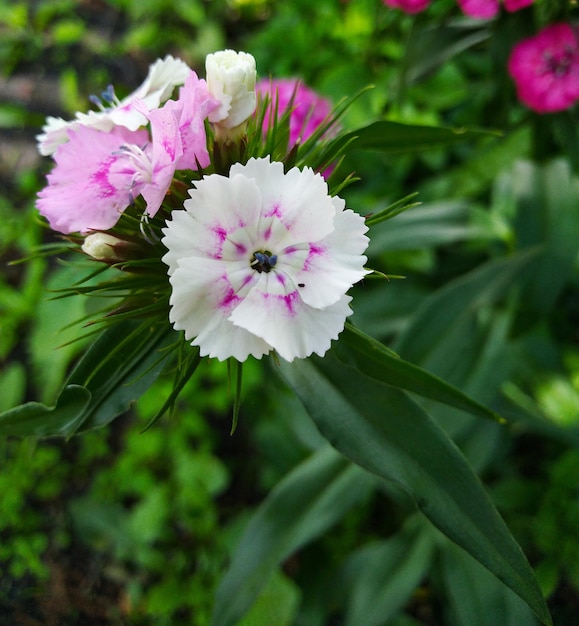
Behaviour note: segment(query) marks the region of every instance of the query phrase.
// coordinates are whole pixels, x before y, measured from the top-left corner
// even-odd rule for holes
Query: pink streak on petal
[[[218,305],[219,308],[225,312],[229,312],[242,301],[242,298],[236,295],[235,291],[230,287],[229,287],[225,295],[221,300]],[[227,276],[223,276],[222,279],[227,280]]]
[[[294,291],[283,295],[276,295],[265,292],[261,294],[265,305],[267,306],[268,300],[279,302],[283,304],[286,310],[287,318],[294,318],[298,313],[296,305],[300,297],[297,291]]]
[[[326,249],[324,246],[313,244],[311,243],[308,256],[304,263],[303,270],[307,271],[311,269],[312,262],[314,261],[315,257],[322,256],[326,253]]]
[[[240,243],[233,242],[233,244],[235,247],[235,248],[239,255],[244,255],[247,253],[247,249],[245,245]]]
[[[103,198],[113,197],[117,193],[117,189],[110,183],[109,176],[112,164],[116,161],[116,157],[112,156],[102,162],[100,168],[89,176],[92,184],[93,182],[98,192],[98,197]],[[130,170],[126,168],[121,171],[121,173],[128,173]]]
[[[283,215],[279,203],[275,203],[269,210],[265,211],[264,210],[263,216],[266,217],[277,217],[281,219]]]

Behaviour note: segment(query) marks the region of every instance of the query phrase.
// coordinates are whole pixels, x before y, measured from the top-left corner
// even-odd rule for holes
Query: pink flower
[[[533,4],[534,0],[503,0],[505,9],[510,12],[515,12]]]
[[[175,103],[168,101],[165,106],[174,107],[178,120],[178,128],[183,148],[183,153],[176,164],[176,169],[198,169],[198,164],[203,168],[209,164],[210,160],[207,148],[205,121],[212,112],[220,107],[221,103],[209,93],[206,81],[198,78],[193,70],[179,91],[179,98]]]
[[[56,165],[48,177],[48,186],[39,192],[36,205],[40,213],[46,218],[53,229],[63,233],[84,232],[91,230],[105,230],[114,226],[120,215],[131,203],[133,183],[138,171],[127,152],[127,146],[131,146],[132,150],[143,152],[139,146],[148,143],[148,133],[144,131],[130,131],[120,126],[108,132],[85,126],[81,126],[75,130],[68,130],[68,142],[59,145],[54,155]]]
[[[209,95],[205,81],[199,79],[191,70],[177,101],[168,100],[163,107],[149,111],[144,101],[133,100],[132,105],[136,113],[141,114],[149,121],[151,130],[130,131],[120,125],[106,131],[83,125],[68,130],[68,141],[59,145],[54,155],[56,166],[48,177],[48,186],[38,194],[37,208],[48,220],[53,229],[65,233],[104,230],[114,227],[122,212],[141,194],[146,202],[146,213],[151,217],[157,213],[173,180],[176,169],[195,169],[209,164],[204,123],[208,113],[220,104]]]
[[[508,69],[516,85],[518,97],[528,107],[539,113],[546,113],[564,110],[573,105],[579,98],[579,30],[566,23],[560,23],[549,26],[535,36],[522,41],[512,51],[508,64]]]
[[[499,11],[499,0],[457,0],[459,6],[464,14],[477,19],[490,19],[496,16]]]
[[[479,19],[489,19],[493,18],[499,13],[500,5],[499,0],[457,0],[458,4],[465,15]],[[510,12],[515,12],[532,4],[535,0],[503,0],[504,8]]]
[[[292,147],[296,142],[307,140],[323,122],[327,120],[332,108],[330,102],[295,78],[283,79],[263,80],[258,83],[257,90],[261,96],[269,96],[271,100],[271,105],[265,115],[264,120],[264,128],[267,129],[270,123],[273,123],[274,111],[275,109],[279,118],[291,106],[289,143]]]
[[[418,13],[424,11],[430,4],[431,0],[383,0],[383,3],[387,6],[399,9],[407,13],[412,14]]]

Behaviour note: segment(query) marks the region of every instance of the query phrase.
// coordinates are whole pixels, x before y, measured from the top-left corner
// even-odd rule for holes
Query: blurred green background
[[[27,2],[0,0],[0,411],[31,399],[51,403],[82,346],[75,323],[93,303],[77,299],[51,300],[49,291],[73,284],[76,269],[63,258],[35,258],[20,264],[39,244],[58,240],[35,213],[34,198],[52,164],[37,154],[35,139],[47,115],[70,117],[89,108],[88,96],[113,83],[119,97],[139,86],[157,56],[180,56],[203,77],[205,54],[229,47],[254,54],[261,77],[297,76],[335,103],[373,84],[348,111],[342,123],[349,129],[380,119],[416,124],[493,129],[479,139],[407,154],[350,153],[341,168],[362,178],[346,192],[347,204],[365,215],[417,190],[421,205],[372,231],[371,266],[406,279],[355,287],[354,322],[409,360],[431,370],[509,418],[505,427],[434,407],[432,411],[472,462],[536,571],[558,625],[576,624],[579,607],[579,288],[577,257],[579,234],[577,110],[540,117],[518,105],[505,65],[512,44],[550,20],[578,16],[575,3],[557,0],[487,23],[464,20],[453,0],[437,0],[426,13],[413,17],[385,7],[380,0],[331,0],[280,2],[269,0],[42,0]],[[174,412],[142,432],[171,387],[171,379],[160,379],[128,414],[106,428],[69,440],[0,440],[0,623],[10,625],[209,625],[216,587],[249,516],[284,477],[319,450],[323,441],[297,401],[267,367],[249,362],[244,371],[244,397],[238,430],[230,437],[231,405],[225,367],[209,361],[187,387]],[[378,490],[369,478],[365,488],[347,498],[334,496],[329,519],[279,566],[242,625],[262,625],[531,626],[535,618],[476,564],[423,523],[400,492]],[[518,272],[511,259],[525,253],[538,256],[530,269]]]

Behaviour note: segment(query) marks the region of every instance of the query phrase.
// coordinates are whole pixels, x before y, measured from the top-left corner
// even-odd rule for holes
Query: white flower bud
[[[87,236],[82,246],[83,252],[97,260],[102,261],[116,262],[120,260],[115,247],[125,242],[112,235],[101,232],[97,232]]]
[[[210,122],[215,123],[223,128],[232,129],[246,121],[254,112],[256,105],[256,63],[254,57],[248,53],[226,50],[210,54],[206,58],[206,78],[208,89],[212,96],[221,101],[221,106],[208,115]]]

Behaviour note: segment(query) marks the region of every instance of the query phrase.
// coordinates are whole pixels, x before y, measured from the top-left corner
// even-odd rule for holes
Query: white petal
[[[192,242],[192,249],[200,255],[215,258],[222,258],[226,251],[236,244],[241,246],[240,250],[247,246],[245,253],[249,261],[255,249],[250,249],[259,246],[260,242],[255,240],[256,226],[259,220],[261,197],[259,189],[254,181],[240,176],[229,178],[213,175],[205,178],[197,184],[197,188],[190,191],[190,198],[184,202],[184,207],[194,220],[196,225],[196,238]],[[230,244],[229,248],[225,247],[226,241]]]
[[[352,312],[348,304],[352,298],[344,295],[338,302],[324,309],[315,309],[304,303],[297,292],[288,288],[285,294],[281,295],[278,278],[271,272],[260,276],[268,278],[262,279],[251,290],[245,298],[233,311],[229,319],[235,324],[262,338],[286,360],[291,361],[295,358],[305,358],[314,352],[322,356],[329,348],[332,340],[337,338],[343,329],[346,317]]]
[[[142,85],[122,102],[123,104],[136,98],[144,99],[150,110],[157,107],[163,102],[169,98],[172,93],[175,86],[182,85],[191,72],[191,68],[183,61],[168,55],[163,59],[158,59],[150,66],[148,74]]]
[[[271,251],[306,242],[317,241],[328,235],[333,229],[333,220],[337,209],[328,193],[327,184],[322,176],[313,172],[309,167],[301,171],[296,167],[284,174],[283,164],[279,162],[270,162],[269,158],[252,158],[244,165],[238,163],[233,165],[230,171],[230,177],[239,174],[254,179],[261,192],[261,220],[259,226],[260,236],[265,237],[270,246]]]
[[[364,234],[368,229],[361,216],[350,210],[337,212],[334,222],[335,228],[333,232],[320,242],[313,243],[308,248],[307,255],[303,261],[303,251],[291,253],[283,252],[279,254],[277,267],[278,271],[286,271],[291,277],[296,287],[299,285],[301,299],[312,307],[323,308],[333,304],[357,282],[370,272],[364,268],[367,258],[362,254],[368,246],[369,240]]]
[[[192,344],[200,347],[202,356],[210,356],[223,360],[231,356],[241,361],[245,360],[250,354],[258,358],[269,352],[271,348],[263,340],[241,328],[235,326],[227,319],[231,311],[241,299],[236,293],[239,285],[233,283],[224,271],[224,262],[212,259],[187,258],[180,261],[170,278],[172,287],[170,319],[176,330],[184,330],[186,339],[193,339]],[[239,272],[234,277],[239,282],[244,281]]]
[[[197,235],[197,231],[196,224],[192,217],[184,210],[176,210],[171,213],[172,220],[167,222],[167,227],[163,229],[164,237],[161,241],[169,251],[162,257],[162,261],[169,266],[168,272],[170,276],[176,269],[180,259],[191,255],[192,247],[192,243]]]
[[[50,116],[51,117],[47,117],[46,124],[42,127],[43,133],[36,136],[38,144],[38,149],[41,155],[48,156],[55,152],[59,145],[65,143],[69,140],[68,131],[73,129],[79,124],[74,122],[69,122],[63,119]]]

